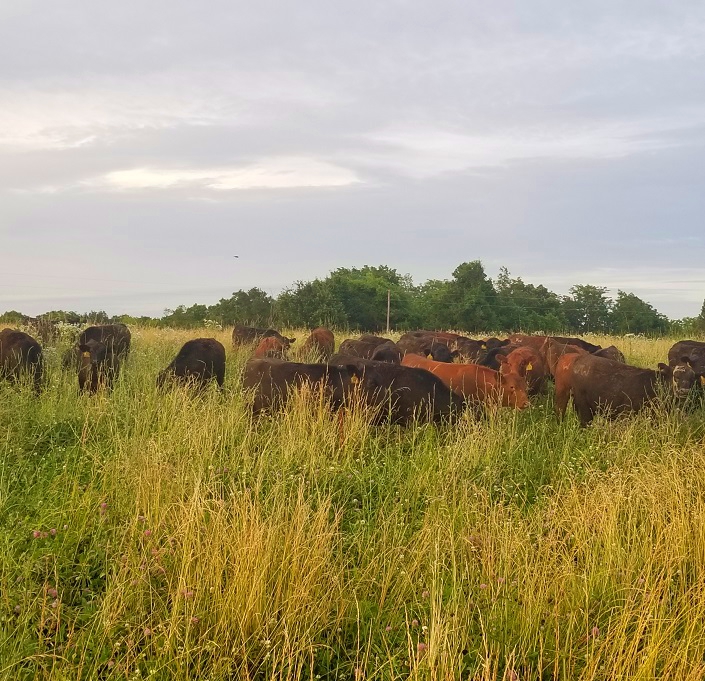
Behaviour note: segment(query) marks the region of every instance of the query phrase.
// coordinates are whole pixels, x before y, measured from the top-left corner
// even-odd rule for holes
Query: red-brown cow
[[[290,344],[275,337],[270,336],[262,339],[255,350],[254,357],[259,358],[286,359]]]
[[[452,364],[437,362],[415,355],[406,355],[402,361],[402,365],[425,369],[438,377],[445,385],[468,401],[475,402],[492,403],[519,409],[526,409],[530,404],[527,393],[527,386],[525,378],[507,369],[499,372],[474,364]],[[508,361],[503,356],[499,361],[504,364]]]
[[[302,346],[302,354],[314,356],[319,359],[326,361],[332,356],[335,350],[335,341],[334,334],[329,330],[323,327],[318,327],[312,331],[310,335]]]
[[[516,348],[506,356],[507,360],[505,364],[500,364],[500,373],[506,373],[506,367],[512,372],[524,377],[527,383],[529,395],[537,395],[545,391],[548,372],[547,371],[545,362],[540,353],[533,348],[528,346]]]

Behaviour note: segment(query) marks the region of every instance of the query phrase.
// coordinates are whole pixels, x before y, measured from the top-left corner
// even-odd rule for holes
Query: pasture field
[[[572,411],[563,423],[556,422],[550,394],[523,413],[500,409],[480,423],[465,415],[457,424],[370,427],[359,414],[347,414],[342,425],[309,394],[297,398],[282,415],[253,421],[238,382],[249,350],[232,351],[228,332],[133,329],[132,352],[112,395],[78,396],[76,376],[60,372],[60,349],[47,351],[46,390],[38,400],[27,391],[0,384],[0,677],[4,679],[354,679],[503,679],[704,679],[705,675],[705,413],[702,407],[580,427]],[[182,389],[159,395],[154,379],[187,338],[215,335],[228,349],[227,389],[194,396]],[[674,340],[598,338],[596,342],[620,346],[631,363],[656,367]]]

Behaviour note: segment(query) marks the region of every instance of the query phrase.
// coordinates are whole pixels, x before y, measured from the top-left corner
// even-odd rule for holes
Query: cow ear
[[[296,340],[296,338],[290,338],[288,339],[290,343],[294,343]]]
[[[689,356],[683,356],[682,358],[681,356],[680,362],[689,366],[692,368],[692,366],[691,361]]]
[[[460,351],[456,350],[455,350],[450,353],[452,358],[458,358],[460,355]]]
[[[671,368],[667,365],[663,363],[659,363],[658,365],[658,369],[661,374],[666,376],[670,374],[671,372]]]
[[[86,352],[90,353],[90,348],[88,345],[84,344],[79,344],[78,348],[81,353],[86,353]]]

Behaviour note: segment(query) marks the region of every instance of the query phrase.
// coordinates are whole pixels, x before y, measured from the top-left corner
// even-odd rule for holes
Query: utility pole
[[[386,327],[386,333],[389,334],[390,330],[390,289],[388,289],[387,296],[387,306]]]

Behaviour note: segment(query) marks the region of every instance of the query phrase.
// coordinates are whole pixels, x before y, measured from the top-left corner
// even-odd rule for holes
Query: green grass
[[[132,354],[112,395],[78,396],[76,378],[59,371],[60,350],[47,352],[47,391],[37,400],[27,391],[0,384],[0,677],[10,679],[654,679],[702,679],[705,674],[705,422],[703,409],[605,422],[581,430],[573,414],[558,424],[548,395],[523,414],[503,409],[479,424],[468,417],[453,426],[371,427],[357,414],[346,415],[343,426],[310,396],[301,395],[278,417],[252,421],[238,378],[248,351],[231,351],[226,333],[216,334],[229,350],[226,390],[194,397],[180,389],[160,396],[153,385],[157,373],[193,333],[134,329]],[[670,340],[612,339],[634,363],[651,366],[665,359]]]

